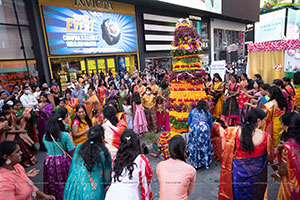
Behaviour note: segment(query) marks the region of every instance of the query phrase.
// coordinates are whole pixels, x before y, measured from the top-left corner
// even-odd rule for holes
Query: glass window
[[[21,48],[21,42],[20,40],[18,28],[14,26],[2,25],[0,25],[0,59],[24,59],[23,52]]]
[[[21,31],[24,45],[26,54],[26,58],[29,59],[35,58],[33,48],[30,32],[28,27],[21,27]]]
[[[215,60],[225,60],[228,62],[232,62],[237,61],[239,57],[243,55],[243,51],[244,51],[243,47],[244,39],[244,34],[243,32],[227,30],[219,29],[214,29],[214,54]]]
[[[15,24],[17,24],[16,18],[13,6],[12,0],[0,0],[0,23]]]
[[[15,0],[15,3],[18,17],[19,21],[19,24],[24,25],[28,25],[28,20],[25,8],[25,5],[24,0]]]

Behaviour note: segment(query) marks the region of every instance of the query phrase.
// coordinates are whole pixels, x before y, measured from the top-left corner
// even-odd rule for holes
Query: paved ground
[[[221,165],[219,161],[214,160],[209,170],[203,169],[197,170],[197,178],[194,191],[189,199],[192,200],[213,200],[218,199],[218,191],[219,185],[220,169]],[[151,187],[153,192],[154,200],[158,200],[159,196],[159,185],[156,173],[156,165],[162,160],[159,158],[154,158],[147,155],[150,161],[154,174]],[[39,152],[37,155],[39,162],[34,166],[25,170],[28,170],[34,167],[41,170],[40,174],[36,177],[32,179],[37,187],[41,190],[43,190],[43,184],[42,186],[43,178],[43,162],[46,152]],[[269,195],[267,199],[272,200],[276,199],[279,186],[280,182],[275,182],[270,179],[269,182]],[[269,168],[269,174],[273,171]]]

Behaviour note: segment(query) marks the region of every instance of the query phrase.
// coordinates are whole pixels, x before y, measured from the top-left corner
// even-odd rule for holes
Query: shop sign
[[[284,10],[280,10],[265,14],[261,15],[260,16],[260,21],[256,23],[255,24],[255,43],[258,42],[263,42],[281,40],[284,38],[285,17],[286,9],[282,9]]]
[[[111,3],[107,1],[97,0],[74,0],[74,5],[79,7],[92,8],[109,10],[113,10],[113,7]]]
[[[118,53],[132,52],[136,52],[137,48],[136,25],[134,16],[123,15],[119,14],[94,11],[47,6],[42,6],[49,50],[51,55],[61,55],[84,54]]]

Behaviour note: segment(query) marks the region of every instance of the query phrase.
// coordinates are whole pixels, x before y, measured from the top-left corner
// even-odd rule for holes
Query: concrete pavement
[[[218,161],[214,160],[210,167],[207,171],[206,169],[201,169],[197,170],[197,177],[194,192],[190,195],[189,200],[214,200],[218,199],[218,193],[220,173],[221,163]],[[157,164],[162,160],[159,158],[155,158],[151,156],[147,155],[147,156],[150,161],[153,171],[153,177],[151,186],[152,188],[154,200],[159,200],[159,183],[157,178],[156,169]],[[32,179],[37,187],[41,190],[43,190],[43,161],[46,154],[45,152],[38,152],[37,157],[39,162],[34,166],[25,170],[27,171],[33,168],[36,168],[41,170],[38,176]],[[269,178],[269,186],[268,193],[269,191],[268,199],[273,200],[277,198],[277,194],[279,187],[280,182],[275,182]],[[272,170],[269,166],[268,172],[271,174]]]

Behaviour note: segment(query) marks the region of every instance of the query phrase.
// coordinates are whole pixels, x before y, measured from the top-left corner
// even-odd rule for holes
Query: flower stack
[[[201,50],[200,34],[199,35],[189,19],[180,19],[177,23],[174,35],[174,40],[172,43],[171,55],[173,56],[173,72],[170,73],[171,88],[169,108],[171,131],[171,136],[173,136],[188,131],[187,119],[190,110],[196,106],[199,100],[206,99],[206,95],[203,81],[205,74],[205,70],[201,67],[202,60],[199,54]]]
[[[283,69],[283,66],[279,64],[280,65],[277,65],[273,66],[274,74],[273,78],[274,76],[274,79],[280,79],[281,77],[281,73]]]

